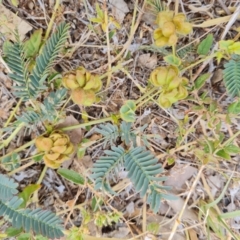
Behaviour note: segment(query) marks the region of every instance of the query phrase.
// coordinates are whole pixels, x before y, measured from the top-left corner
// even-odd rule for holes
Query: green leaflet
[[[14,93],[17,97],[22,98],[26,101],[30,99],[34,99],[38,97],[38,95],[46,89],[45,81],[49,74],[52,68],[55,63],[56,58],[64,45],[68,36],[69,25],[63,21],[57,28],[56,32],[52,34],[43,47],[41,54],[36,58],[36,63],[32,71],[33,72],[28,72],[28,68],[29,60],[26,56],[32,56],[32,52],[36,53],[39,48],[41,41],[41,29],[37,32],[23,45],[19,38],[19,37],[16,33],[16,41],[13,45],[9,42],[6,42],[3,47],[4,53],[4,59],[8,66],[12,71],[9,75],[10,78],[18,84],[14,88],[15,92]],[[26,50],[26,53],[23,52]]]
[[[109,181],[109,175],[116,176],[121,166],[124,166],[128,172],[128,176],[134,184],[136,191],[140,192],[140,196],[142,197],[146,195],[148,191],[148,202],[155,213],[159,210],[160,203],[162,198],[166,198],[169,196],[162,193],[162,189],[168,189],[168,187],[164,187],[158,184],[158,183],[167,179],[164,177],[156,177],[156,175],[162,173],[163,170],[157,159],[152,155],[150,151],[146,151],[145,148],[141,147],[132,148],[130,151],[126,151],[120,146],[116,147],[114,146],[109,150],[105,151],[106,156],[103,156],[93,165],[91,178],[95,181],[95,189],[101,189],[111,193],[116,194],[111,188]]]
[[[34,32],[31,36],[29,40],[27,40],[24,44],[24,53],[26,58],[33,57],[38,53],[40,46],[42,38],[42,29],[39,29],[35,31]]]
[[[22,228],[28,233],[32,231],[37,234],[41,234],[49,239],[58,238],[64,236],[62,226],[62,220],[53,213],[49,211],[38,209],[33,210],[29,209],[23,209],[19,210],[19,208],[23,202],[23,199],[13,195],[18,192],[17,190],[18,184],[4,175],[0,174],[0,216],[2,216],[12,223],[13,228],[18,229]],[[10,234],[14,234],[13,230]]]
[[[136,117],[135,114],[136,109],[136,105],[134,101],[133,100],[129,100],[121,107],[120,111],[120,115],[123,120],[127,122],[134,122]]]
[[[210,74],[211,73],[206,73],[198,77],[196,81],[194,83],[194,87],[197,91],[198,90],[203,87],[203,86],[205,83],[208,78],[209,80]]]
[[[173,66],[176,66],[177,67],[181,65],[181,59],[176,56],[171,54],[172,55],[168,55],[164,57],[164,60],[168,63]]]
[[[82,176],[78,173],[72,170],[61,168],[60,167],[57,171],[57,173],[66,179],[76,184],[83,185],[85,182],[85,180],[83,176]]]
[[[200,43],[197,49],[197,53],[200,55],[207,55],[211,48],[213,44],[213,34],[208,34],[206,38]]]
[[[240,59],[239,55],[232,55],[232,59],[224,65],[223,78],[223,80],[227,89],[228,93],[233,97],[238,96],[240,97]]]
[[[240,100],[237,101],[229,105],[227,111],[229,112],[227,113],[235,114],[239,114],[240,112]]]

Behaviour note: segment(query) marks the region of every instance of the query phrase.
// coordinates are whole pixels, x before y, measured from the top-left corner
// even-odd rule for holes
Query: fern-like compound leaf
[[[121,136],[121,140],[127,145],[129,145],[131,141],[133,141],[135,145],[136,140],[136,136],[132,133],[131,129],[132,123],[128,123],[124,121],[123,120],[120,126]]]
[[[39,209],[34,210],[28,209],[21,210],[17,210],[21,204],[23,200],[15,196],[10,201],[6,202],[0,201],[0,215],[8,218],[12,223],[13,227],[18,228],[23,228],[27,232],[31,231],[31,230],[37,234],[40,234],[47,237],[51,239],[55,238],[59,238],[64,236],[62,227],[62,223],[61,219],[51,212]]]
[[[18,188],[18,184],[16,183],[11,179],[1,174],[0,175],[0,201],[5,201],[11,198],[16,194],[18,193],[17,186]]]
[[[162,172],[162,170],[161,165],[157,163],[158,159],[153,156],[150,151],[146,151],[143,147],[137,147],[127,152],[124,158],[124,165],[126,169],[128,172],[128,177],[130,178],[134,185],[137,191],[139,191],[142,198],[144,196],[149,188],[150,183],[152,182],[154,178],[153,177],[158,174]]]
[[[45,99],[43,104],[40,104],[40,112],[36,112],[34,109],[26,111],[22,116],[18,117],[17,116],[18,121],[26,123],[26,124],[35,125],[42,121],[43,122],[45,121],[52,122],[57,120],[59,115],[57,109],[66,95],[67,91],[67,90],[63,88],[61,89],[60,89],[55,92],[51,92],[46,99]]]
[[[109,123],[105,124],[100,124],[98,128],[96,128],[96,132],[101,134],[104,138],[104,142],[103,147],[106,148],[106,147],[109,142],[112,146],[114,144],[119,136],[119,131],[117,126]]]
[[[8,74],[10,78],[17,83],[17,86],[14,86],[14,90],[15,90],[14,94],[23,98],[23,99],[27,99],[29,95],[29,91],[28,87],[29,83],[28,84],[27,67],[27,63],[24,58],[23,55],[23,47],[17,35],[16,36],[17,40],[18,41],[13,44],[7,41],[4,44],[3,51],[4,55],[4,59],[8,66],[12,72]]]
[[[229,94],[234,97],[236,96],[240,97],[240,56],[234,55],[233,55],[231,60],[227,63],[224,65],[223,78],[225,85]]]
[[[122,163],[123,165],[123,160],[125,152],[125,150],[120,146],[116,147],[114,146],[109,150],[104,151],[107,156],[102,156],[99,160],[95,162],[92,169],[92,173],[91,177],[95,180],[95,189],[102,189],[110,192],[115,194],[111,189],[110,185],[109,184],[108,177],[112,171],[116,173],[118,168]]]
[[[51,69],[55,63],[56,58],[64,45],[68,36],[69,24],[65,23],[67,22],[62,22],[57,28],[56,32],[48,39],[43,49],[41,54],[37,57],[36,62],[36,64],[29,78],[30,78],[31,83],[30,94],[31,96],[36,98],[39,92],[41,92],[43,88],[43,84],[45,80]]]

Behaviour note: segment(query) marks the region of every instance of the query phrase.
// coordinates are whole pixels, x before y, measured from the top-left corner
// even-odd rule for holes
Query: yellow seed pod
[[[177,96],[178,100],[180,100],[184,99],[188,96],[188,92],[186,88],[184,86],[180,85],[179,86],[177,90],[178,92]]]
[[[91,90],[84,90],[80,88],[77,89],[72,91],[71,95],[73,102],[77,104],[86,106],[90,106],[96,101],[96,97],[94,92]]]
[[[173,22],[171,21],[167,22],[166,21],[163,25],[162,29],[162,33],[164,36],[169,38],[171,35],[175,34],[175,26]]]
[[[160,28],[162,28],[164,24],[164,23],[172,21],[174,13],[173,11],[161,11],[163,12],[159,12],[157,17],[156,22]]]
[[[86,83],[86,79],[85,74],[78,70],[76,72],[76,80],[78,83],[78,85],[79,87],[83,87]]]
[[[179,71],[177,67],[173,66],[169,65],[171,66],[168,66],[166,67],[168,71],[167,75],[166,84],[168,84],[172,81],[173,81],[174,78],[179,75]]]
[[[159,47],[169,46],[169,39],[165,37],[162,37],[156,40],[155,41],[155,45]]]
[[[68,74],[64,76],[62,82],[64,87],[68,89],[72,89],[71,90],[75,89],[79,87],[79,85],[76,79],[76,76],[73,74]]]
[[[169,46],[168,45],[168,43],[169,39],[163,35],[162,30],[163,29],[157,28],[159,29],[155,29],[153,35],[155,41],[155,45],[159,47]]]
[[[50,154],[45,154],[45,157],[50,160],[53,161],[58,159],[60,155],[59,153],[48,153]]]
[[[59,138],[55,140],[53,145],[56,146],[62,146],[66,145],[69,141],[69,139],[63,135],[64,136],[62,136]]]
[[[176,45],[176,44],[178,40],[178,38],[176,34],[172,34],[169,38],[168,41],[168,43],[170,46],[175,45]]]
[[[174,24],[178,24],[186,21],[186,17],[185,14],[181,13],[176,14],[173,18],[173,20]]]
[[[170,91],[178,87],[181,83],[181,77],[180,79],[177,75],[172,81],[170,81],[166,88],[167,91]]]
[[[56,161],[53,161],[49,159],[45,156],[44,155],[43,159],[46,166],[53,169],[56,169],[60,167],[61,163],[57,163]]]
[[[161,107],[162,106],[163,108],[167,108],[171,107],[172,103],[167,99],[169,98],[166,98],[164,94],[160,94],[159,99],[158,97],[158,101]]]
[[[154,69],[150,75],[150,77],[149,81],[155,86],[159,87],[165,84],[166,79],[168,70],[167,69],[166,67],[156,67],[158,68]]]
[[[63,152],[63,154],[68,155],[73,153],[74,149],[74,147],[72,143],[69,143],[67,146],[66,150]]]
[[[49,149],[51,149],[53,145],[53,141],[49,138],[43,137],[42,136],[38,137],[35,141],[36,148],[37,148],[39,152],[47,152],[51,150]]]
[[[192,32],[192,24],[187,22],[185,22],[178,28],[177,29],[177,33],[183,35],[187,35]]]
[[[156,29],[155,29],[153,34],[154,40],[156,40],[162,37],[163,37],[162,29],[158,28]]]
[[[65,152],[67,148],[66,144],[65,146],[55,146],[51,148],[51,150],[52,152],[61,154]]]
[[[91,89],[95,92],[97,92],[101,90],[102,86],[102,82],[99,75],[94,75],[95,83],[95,85],[93,89]]]
[[[181,35],[185,35],[189,34],[192,30],[192,24],[186,21],[186,16],[183,14],[177,14],[175,17],[174,15],[173,22],[176,28],[177,33]]]
[[[54,133],[50,133],[52,134],[48,137],[54,141],[56,141],[58,139],[62,137],[62,135],[61,134],[57,132],[52,132]]]
[[[72,143],[71,143],[68,135],[63,133],[59,131],[55,132],[54,132],[48,137],[42,137],[42,136],[37,138],[35,143],[37,148],[39,152],[44,152],[43,160],[47,166],[54,169],[60,167],[61,163],[66,160],[69,159],[70,155],[74,152],[74,147]]]
[[[94,89],[96,83],[95,78],[92,74],[89,79],[86,83],[86,85],[82,88],[85,90],[89,90]]]
[[[177,89],[173,89],[173,90],[167,92],[163,92],[163,93],[165,96],[171,103],[172,104],[178,101],[179,100],[177,96],[178,94],[178,90]]]

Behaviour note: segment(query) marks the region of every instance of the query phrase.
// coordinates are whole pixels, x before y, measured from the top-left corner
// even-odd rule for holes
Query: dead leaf
[[[122,0],[110,0],[109,2],[112,6],[113,15],[117,21],[121,24],[123,21],[125,17],[126,13],[130,12],[129,11],[128,5]]]
[[[177,198],[176,200],[167,201],[168,205],[173,209],[175,213],[180,213],[184,205],[184,201],[185,202],[182,198],[178,197]],[[185,209],[184,214],[183,212],[182,220],[193,220],[197,221],[198,219],[198,218],[196,214],[193,210],[188,208],[188,205]]]
[[[220,175],[211,176],[213,175],[207,177],[207,182],[209,186],[211,189],[211,193],[213,197],[214,199],[215,197],[217,193],[217,192],[221,190],[223,186],[223,179],[221,179]]]
[[[0,32],[2,33],[8,38],[12,40],[15,40],[14,32],[16,29],[17,28],[20,38],[20,40],[23,40],[25,38],[25,34],[31,30],[32,30],[32,26],[30,25],[15,14],[6,8],[1,4],[0,5]]]
[[[157,215],[148,215],[147,218],[147,225],[151,223],[159,223],[159,230],[158,234],[161,235],[161,240],[168,240],[169,237],[174,224],[174,221],[172,221],[166,217],[161,216]],[[176,232],[173,239],[176,240],[184,240],[186,239],[183,233],[180,233]]]
[[[157,56],[156,54],[150,55],[150,53],[146,53],[148,54],[143,54],[139,56],[139,61],[140,65],[141,65],[150,69],[154,69],[156,67],[157,63]]]
[[[87,155],[85,156],[80,160],[83,164],[86,169],[92,168],[93,164],[93,163],[92,159],[90,155]]]
[[[211,79],[212,84],[215,84],[219,82],[223,79],[223,70],[221,69],[217,69],[214,73]]]
[[[0,109],[0,118],[5,119],[7,119],[9,114],[10,113],[5,110],[1,108]]]
[[[181,191],[185,182],[189,179],[195,174],[197,173],[197,169],[193,167],[188,165],[184,166],[182,164],[178,165],[177,164],[170,170],[170,174],[164,184],[166,186],[170,186],[174,189],[173,190]]]
[[[79,144],[82,140],[82,129],[80,128],[79,128],[72,130],[64,132],[69,136],[69,137],[72,143],[75,145]],[[62,128],[79,124],[78,120],[72,115],[70,115],[65,118],[64,122],[58,124],[57,127],[58,128]]]

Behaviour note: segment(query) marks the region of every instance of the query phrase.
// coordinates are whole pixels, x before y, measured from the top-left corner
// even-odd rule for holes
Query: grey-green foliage
[[[232,55],[232,59],[224,65],[223,78],[225,85],[229,94],[234,97],[236,96],[240,97],[240,55]]]
[[[142,197],[148,194],[148,202],[155,213],[158,211],[162,197],[168,198],[168,195],[163,194],[163,190],[169,188],[161,186],[161,185],[158,183],[167,179],[164,177],[156,177],[156,175],[161,174],[163,170],[157,159],[150,151],[146,151],[145,147],[135,147],[127,151],[120,146],[116,147],[114,146],[109,150],[105,151],[106,156],[103,156],[98,160],[94,163],[91,176],[95,182],[95,189],[102,189],[111,193],[116,194],[111,188],[109,181],[109,175],[117,175],[121,166],[125,167],[126,171],[128,171],[128,176],[134,184],[136,191],[140,192],[140,196]]]
[[[144,136],[143,132],[146,127],[146,125],[137,129],[138,130],[132,130],[132,123],[127,123],[129,122],[122,121],[119,127],[116,125],[110,123],[104,124],[100,124],[98,128],[95,129],[96,132],[99,133],[103,136],[104,140],[103,145],[104,143],[104,149],[109,143],[111,146],[115,144],[117,139],[120,138],[128,146],[131,142],[135,147],[136,145],[136,139],[139,134],[141,138],[146,144],[147,145],[148,143],[145,136]]]
[[[51,69],[55,63],[56,58],[64,45],[68,36],[69,25],[63,21],[57,28],[55,33],[53,33],[44,46],[40,54],[36,59],[36,63],[31,73],[27,71],[28,67],[29,60],[24,57],[25,56],[23,48],[23,44],[17,36],[15,43],[5,42],[3,49],[4,55],[4,59],[11,70],[13,72],[9,74],[11,79],[17,83],[17,86],[15,86],[15,95],[24,99],[24,100],[28,100],[32,98],[37,98],[39,94],[46,88],[44,83],[49,74]]]
[[[95,132],[102,134],[104,138],[104,149],[109,142],[111,145],[114,144],[119,136],[119,130],[117,126],[109,123],[105,124],[100,124],[98,128],[96,128]]]
[[[20,167],[20,157],[17,153],[13,152],[11,155],[7,156],[2,159],[1,164],[4,169],[8,171],[11,171],[19,167]]]
[[[6,200],[10,198],[14,195],[18,193],[17,186],[19,185],[16,183],[11,179],[1,174],[0,175],[0,200],[6,201]]]
[[[17,186],[18,188],[18,184],[4,175],[0,174],[0,216],[4,217],[12,223],[13,227],[18,228],[16,229],[23,228],[27,232],[33,231],[36,234],[40,234],[49,238],[50,239],[64,237],[62,225],[62,220],[53,213],[52,212],[40,209],[30,210],[32,209],[18,209],[23,201],[24,200],[13,195],[18,193]]]
[[[195,52],[196,50],[196,46],[195,48],[194,44],[189,44],[189,45],[181,47],[177,47],[177,51],[176,52],[178,56],[182,59],[186,57],[190,54]]]
[[[50,122],[57,121],[59,115],[57,110],[55,110],[59,107],[67,93],[67,89],[61,88],[63,89],[60,89],[55,92],[51,92],[46,99],[45,99],[43,104],[40,104],[40,109],[38,113],[34,110],[29,110],[22,114],[22,116],[18,117],[17,116],[18,121],[33,125],[37,124],[41,121],[46,121]]]
[[[147,0],[147,3],[153,7],[153,11],[157,14],[162,11],[165,11],[166,9],[166,7],[164,1],[160,0]]]

